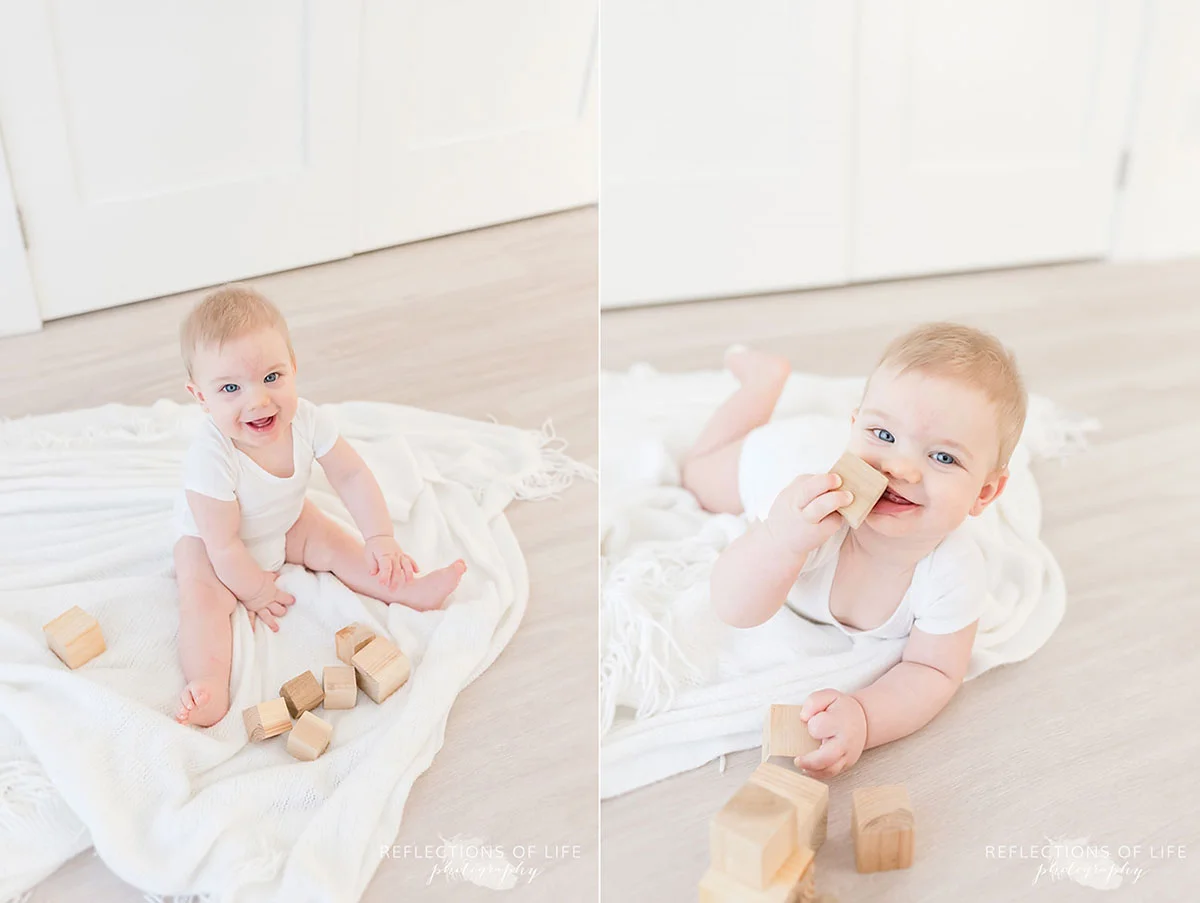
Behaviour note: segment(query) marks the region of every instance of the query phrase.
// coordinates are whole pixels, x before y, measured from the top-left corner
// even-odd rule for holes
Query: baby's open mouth
[[[274,424],[277,415],[273,415],[254,421],[250,421],[245,424],[253,430],[263,432],[268,431]]]
[[[911,506],[917,506],[915,503],[899,495],[889,488],[887,488],[879,500],[883,501],[888,501],[897,504]]]

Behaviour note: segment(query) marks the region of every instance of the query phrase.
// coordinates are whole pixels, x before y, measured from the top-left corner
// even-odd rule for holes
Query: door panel
[[[851,279],[860,280],[1106,255],[1108,250],[1116,183],[1144,13],[1137,0],[1014,0],[1008,3],[969,4],[947,0],[863,0],[860,25],[857,172]]]
[[[223,0],[198,6],[126,0],[95,4],[78,0],[5,5],[0,10],[0,110],[15,190],[29,238],[31,270],[45,319],[349,255],[353,249],[353,174],[357,105],[358,3],[330,4],[273,0],[252,4]]]
[[[838,283],[847,277],[848,201],[853,64],[854,4],[756,0],[736,6],[714,0],[684,4],[670,0],[605,0],[602,112],[601,303],[605,307]]]
[[[596,200],[595,42],[598,10],[595,0],[366,0],[364,11],[362,96],[358,194],[359,224],[356,250],[366,250],[592,203]]]

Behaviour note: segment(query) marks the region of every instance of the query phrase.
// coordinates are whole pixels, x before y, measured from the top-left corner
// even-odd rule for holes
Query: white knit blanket
[[[711,372],[661,375],[641,364],[626,374],[602,374],[601,615],[601,796],[611,797],[701,765],[726,753],[759,746],[763,716],[770,703],[797,703],[824,686],[851,692],[872,682],[901,658],[904,640],[852,639],[835,627],[811,622],[786,607],[760,627],[741,631],[720,623],[709,606],[708,579],[718,553],[745,529],[744,518],[707,514],[679,484],[677,461],[717,405],[737,387],[730,373]],[[997,503],[959,529],[971,530],[988,562],[990,588],[970,664],[968,680],[997,665],[1027,658],[1045,643],[1063,618],[1066,596],[1061,571],[1040,538],[1041,504],[1029,461],[1062,456],[1085,445],[1085,433],[1099,424],[1066,416],[1044,398],[1033,395],[1023,437],[1013,459],[1009,484]],[[797,473],[827,471],[848,439],[849,415],[862,395],[863,378],[840,379],[793,374],[776,411],[776,417],[813,416],[825,441],[797,459]]]
[[[382,486],[401,545],[427,570],[464,557],[469,569],[446,611],[423,613],[356,595],[333,577],[286,565],[279,584],[297,599],[275,634],[236,615],[230,715],[208,730],[180,726],[172,720],[184,682],[177,658],[178,609],[169,523],[183,455],[202,413],[164,400],[149,408],[116,405],[0,423],[0,901],[20,894],[90,845],[118,877],[149,893],[221,901],[357,901],[398,830],[410,789],[443,744],[449,711],[458,693],[488,667],[513,636],[527,604],[528,582],[524,559],[502,511],[513,500],[550,498],[587,471],[566,457],[550,431],[527,431],[386,404],[357,402],[328,406],[342,433],[367,461]],[[410,681],[380,706],[361,695],[356,709],[318,713],[333,724],[332,746],[316,762],[300,762],[287,755],[284,737],[248,745],[241,710],[276,695],[283,682],[299,673],[335,663],[333,632],[357,620],[395,641],[414,664]],[[100,620],[108,651],[76,671],[67,670],[47,648],[40,626],[76,604]],[[353,522],[317,467],[309,498],[349,527]]]

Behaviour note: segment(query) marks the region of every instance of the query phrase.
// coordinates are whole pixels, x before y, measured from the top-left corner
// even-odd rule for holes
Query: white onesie
[[[850,531],[847,524],[810,555],[788,595],[788,606],[798,613],[814,621],[838,626],[846,635],[879,638],[904,638],[916,627],[930,634],[947,634],[962,629],[980,617],[988,586],[985,558],[966,524],[949,533],[916,567],[909,588],[888,621],[865,632],[839,623],[830,612],[830,592],[841,546]],[[848,441],[848,424],[826,417],[812,416],[774,421],[750,433],[743,444],[739,467],[739,490],[747,518],[765,520],[777,495],[801,473],[826,473],[835,462]]]
[[[266,570],[276,570],[284,564],[286,533],[300,516],[314,458],[322,457],[332,449],[338,438],[336,426],[330,416],[308,400],[301,398],[291,425],[293,442],[293,474],[283,479],[268,473],[222,434],[211,417],[206,417],[186,455],[183,470],[183,489],[175,508],[175,525],[178,535],[200,536],[186,496],[188,490],[222,501],[238,500],[241,512],[239,535],[258,564]]]

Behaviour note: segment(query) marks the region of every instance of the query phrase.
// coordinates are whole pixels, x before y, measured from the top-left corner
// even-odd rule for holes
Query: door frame
[[[38,331],[42,328],[42,320],[35,293],[16,203],[4,149],[2,130],[0,132],[0,336],[21,334]]]

